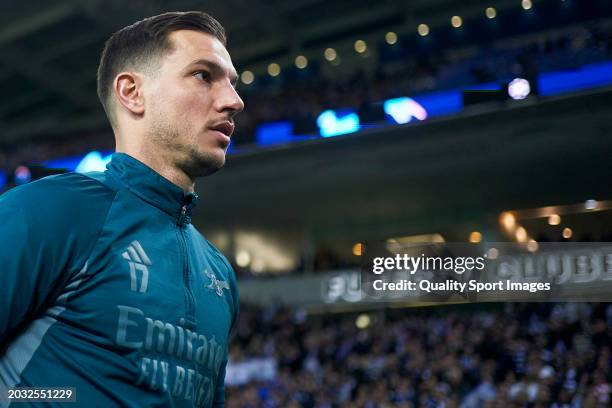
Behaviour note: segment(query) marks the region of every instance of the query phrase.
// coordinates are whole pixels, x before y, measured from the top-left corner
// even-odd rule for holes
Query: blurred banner
[[[254,380],[260,381],[273,380],[277,374],[277,361],[273,358],[254,358],[246,361],[238,362],[229,361],[226,370],[225,385],[242,385]]]
[[[480,244],[450,243],[416,244],[402,245],[397,242],[365,245],[366,250],[360,278],[362,299],[382,300],[391,299],[411,301],[440,303],[510,301],[612,301],[612,243],[540,243],[532,241],[523,243],[488,243]]]
[[[403,246],[396,243],[385,242],[378,244],[366,244],[362,270],[348,270],[322,274],[278,277],[240,282],[241,297],[244,301],[261,304],[279,303],[305,307],[364,305],[388,302],[404,306],[420,306],[433,304],[514,301],[534,302],[549,301],[586,301],[605,302],[612,301],[612,243],[489,243],[483,244],[443,243]]]

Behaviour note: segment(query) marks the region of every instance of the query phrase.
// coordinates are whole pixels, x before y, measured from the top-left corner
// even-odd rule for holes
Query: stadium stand
[[[456,88],[467,88],[485,83],[510,81],[517,76],[534,78],[541,72],[575,69],[585,64],[612,60],[612,26],[607,22],[585,27],[573,27],[506,39],[497,46],[478,47],[474,46],[457,49],[434,50],[424,55],[407,56],[393,64],[393,70],[389,69],[390,62],[381,62],[376,71],[370,74],[358,70],[347,78],[332,81],[321,77],[289,82],[282,88],[261,89],[250,93],[248,87],[242,87],[246,104],[250,107],[240,119],[240,124],[244,129],[238,130],[239,143],[253,143],[252,136],[257,125],[267,121],[286,120],[300,121],[309,120],[313,121],[322,110],[351,107],[357,109],[391,98]]]
[[[238,383],[229,388],[229,408],[279,407],[324,408],[346,407],[379,408],[501,407],[601,408],[610,406],[612,387],[612,305],[576,303],[542,304],[493,304],[488,306],[446,307],[422,309],[390,309],[374,311],[363,315],[345,314],[306,315],[304,311],[278,306],[261,308],[245,305],[242,310],[231,351],[230,371],[235,370],[230,380]],[[244,370],[250,360],[258,368],[241,377],[239,371]],[[367,327],[357,328],[355,318],[372,322]],[[273,368],[263,369],[270,360]]]
[[[256,129],[261,124],[283,120],[310,124],[310,133],[315,132],[316,116],[326,109],[347,108],[359,109],[367,116],[367,110],[389,98],[455,88],[467,89],[486,83],[506,83],[516,77],[535,77],[537,73],[575,69],[588,64],[612,61],[612,22],[605,20],[584,26],[576,25],[507,38],[497,45],[477,46],[445,49],[400,58],[393,61],[381,61],[374,72],[368,74],[355,67],[353,74],[344,78],[329,79],[314,72],[301,80],[286,81],[281,87],[264,84],[252,89],[248,86],[241,85],[241,92],[248,108],[237,120],[237,129],[234,142],[235,147],[254,146]],[[59,157],[83,155],[92,150],[111,151],[114,147],[112,136],[106,129],[70,135],[64,135],[54,140],[43,138],[3,145],[0,151],[0,170],[9,174],[19,165],[35,163]]]

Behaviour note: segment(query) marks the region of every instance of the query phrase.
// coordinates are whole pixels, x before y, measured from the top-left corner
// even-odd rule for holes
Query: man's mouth
[[[222,133],[228,137],[231,138],[232,135],[234,131],[234,124],[228,121],[224,121],[217,124],[211,127],[212,130],[215,130]]]

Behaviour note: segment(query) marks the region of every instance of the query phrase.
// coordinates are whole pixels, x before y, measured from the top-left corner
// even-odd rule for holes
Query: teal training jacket
[[[77,407],[224,407],[224,382],[228,351],[228,337],[238,312],[238,295],[235,275],[227,260],[191,225],[191,211],[197,200],[196,194],[189,194],[127,154],[115,153],[105,172],[80,174],[70,173],[45,178],[9,191],[0,198],[0,406],[8,406],[7,390],[14,387],[75,387]],[[17,406],[61,406],[53,402],[29,402]]]

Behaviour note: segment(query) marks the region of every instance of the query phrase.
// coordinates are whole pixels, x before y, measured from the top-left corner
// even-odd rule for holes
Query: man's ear
[[[122,72],[116,76],[114,82],[114,93],[119,103],[132,114],[140,116],[144,113],[145,108],[144,99],[142,78],[137,74],[130,72]]]

